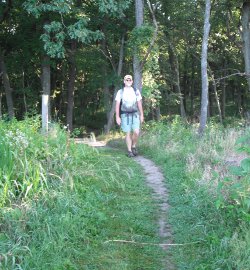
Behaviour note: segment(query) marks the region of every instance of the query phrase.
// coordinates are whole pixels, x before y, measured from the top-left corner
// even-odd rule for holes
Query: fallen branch
[[[112,242],[120,243],[124,243],[140,245],[145,245],[162,246],[180,246],[191,245],[201,243],[199,242],[195,242],[179,244],[174,244],[168,243],[170,244],[152,243],[138,242],[134,241],[122,240],[109,240],[104,242],[106,244]]]

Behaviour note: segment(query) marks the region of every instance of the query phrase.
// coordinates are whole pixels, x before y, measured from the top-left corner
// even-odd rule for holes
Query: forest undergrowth
[[[140,146],[141,154],[150,158],[161,167],[164,173],[169,192],[171,208],[167,217],[172,229],[174,242],[184,245],[171,248],[176,262],[177,269],[207,269],[211,270],[226,269],[249,270],[250,250],[250,128],[226,128],[214,123],[209,124],[203,137],[198,136],[196,126],[187,126],[181,123],[181,119],[177,118],[171,122],[149,123],[144,125],[143,135],[140,140]]]
[[[0,122],[0,270],[21,269],[53,269],[104,269],[125,270],[142,269],[159,270],[165,254],[158,245],[137,245],[116,243],[111,240],[124,240],[148,243],[159,243],[156,224],[157,208],[148,188],[141,168],[131,159],[124,156],[125,145],[120,134],[108,138],[111,145],[119,146],[117,152],[109,148],[97,150],[82,144],[76,144],[63,129],[56,125],[51,126],[48,136],[40,134],[40,118],[32,118],[22,121]],[[164,174],[169,193],[170,210],[167,219],[171,226],[174,244],[184,244],[170,248],[177,269],[212,269],[227,269],[248,270],[250,257],[250,200],[249,196],[250,190],[250,129],[237,127],[224,128],[214,123],[209,124],[203,137],[196,135],[197,127],[193,125],[187,126],[181,123],[180,118],[170,121],[153,122],[144,124],[139,146],[140,154],[148,157],[161,167]]]
[[[153,269],[157,270],[161,268],[163,253],[160,247],[152,245],[141,246],[111,242],[117,239],[140,242],[159,243],[156,231],[155,217],[157,210],[143,177],[142,169],[130,159],[124,156],[122,152],[107,149],[100,152],[83,144],[77,144],[69,138],[68,134],[56,125],[51,127],[48,136],[40,135],[40,119],[27,119],[23,121],[0,122],[0,260],[0,269],[6,270],[19,269],[31,270],[90,269]]]

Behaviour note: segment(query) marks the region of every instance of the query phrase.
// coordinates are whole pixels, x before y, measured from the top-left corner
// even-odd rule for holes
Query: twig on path
[[[180,244],[174,244],[168,243],[170,244],[152,243],[139,242],[124,240],[109,240],[104,242],[106,244],[112,242],[120,243],[124,243],[140,245],[145,245],[162,246],[182,246],[196,244],[200,243],[199,241],[195,242],[186,243]]]

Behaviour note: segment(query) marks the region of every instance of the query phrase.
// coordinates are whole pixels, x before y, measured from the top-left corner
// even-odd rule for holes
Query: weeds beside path
[[[83,144],[71,143],[68,134],[56,125],[46,137],[41,135],[39,131],[40,123],[38,119],[29,119],[22,121],[0,122],[0,226],[0,269],[7,270],[27,269],[40,270],[57,270],[61,269],[76,270],[82,269],[87,270],[162,270],[163,266],[167,268],[170,252],[177,270],[191,269],[208,269],[249,270],[250,253],[249,212],[249,191],[250,158],[244,158],[239,165],[228,169],[228,153],[232,153],[236,138],[242,135],[243,131],[221,129],[213,126],[202,139],[198,140],[192,128],[188,128],[176,120],[171,123],[152,123],[149,130],[140,139],[139,151],[142,155],[154,161],[162,170],[169,193],[159,197],[155,192],[156,201],[152,195],[152,189],[145,184],[145,176],[149,176],[135,160],[125,157],[124,151],[105,148],[99,151]],[[250,154],[249,142],[250,134],[246,131],[240,141],[241,149]],[[171,250],[163,250],[165,240],[169,243],[167,223],[171,224],[173,242]],[[169,194],[170,209],[167,214],[167,198]],[[168,219],[163,219],[166,214]]]
[[[145,184],[145,180],[142,169],[134,160],[125,157],[123,153],[109,149],[97,150],[82,144],[71,143],[68,139],[66,133],[61,130],[56,131],[46,138],[42,136],[35,130],[30,131],[30,124],[24,123],[11,127],[15,132],[22,129],[22,140],[28,141],[25,149],[17,144],[10,144],[10,139],[5,136],[6,130],[10,129],[9,125],[3,125],[1,141],[2,152],[10,154],[4,160],[0,159],[2,179],[1,185],[5,185],[5,189],[0,189],[5,199],[1,201],[0,214],[0,269],[7,270],[27,269],[40,270],[56,270],[60,269],[77,270],[81,269],[90,270],[157,270],[162,269],[162,263],[165,253],[159,245],[161,240],[157,233],[156,219],[158,211],[149,189]],[[153,245],[140,245],[111,242],[116,239],[122,239],[142,243],[153,243]],[[27,169],[37,167],[36,171]],[[17,190],[17,180],[19,185]]]
[[[250,155],[249,140],[250,130],[225,129],[215,125],[209,128],[203,138],[198,138],[193,127],[187,127],[179,122],[174,120],[173,123],[152,123],[145,135],[140,138],[140,150],[142,154],[151,159],[161,168],[166,180],[166,184],[169,191],[169,201],[171,206],[168,216],[172,231],[174,244],[181,243],[185,244],[172,249],[175,265],[180,270],[188,269],[193,270],[208,269],[249,270],[250,252],[249,245],[250,241],[249,218],[250,209],[249,200],[250,159],[242,156],[239,163],[233,162],[234,167],[230,167],[228,160],[232,163],[230,157],[238,149]],[[236,145],[237,140],[240,144]]]

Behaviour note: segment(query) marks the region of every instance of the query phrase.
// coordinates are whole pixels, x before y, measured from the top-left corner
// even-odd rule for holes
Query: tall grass
[[[21,122],[14,121],[8,123],[0,122],[0,144],[1,150],[0,167],[0,191],[1,195],[0,218],[0,269],[35,269],[39,270],[80,269],[161,269],[161,264],[163,253],[159,246],[141,246],[106,242],[115,239],[134,240],[140,242],[149,242],[158,243],[155,220],[156,210],[149,191],[145,186],[141,168],[118,151],[104,150],[100,152],[87,146],[74,143],[63,130],[56,125],[52,127],[48,136],[42,136],[39,131],[40,125],[40,119],[27,119]]]
[[[246,149],[249,144],[249,130],[242,130],[229,128],[225,129],[218,125],[214,124],[209,125],[204,136],[200,138],[196,133],[197,127],[184,125],[177,118],[171,122],[152,123],[144,126],[144,134],[141,138],[141,149],[144,154],[152,158],[163,168],[167,184],[169,188],[171,209],[168,217],[172,226],[173,234],[176,243],[187,244],[187,245],[172,248],[178,269],[236,269],[245,270],[250,269],[249,226],[250,203],[249,160]],[[246,136],[245,142],[240,142],[240,148],[246,152],[238,152],[237,141],[241,136]]]

